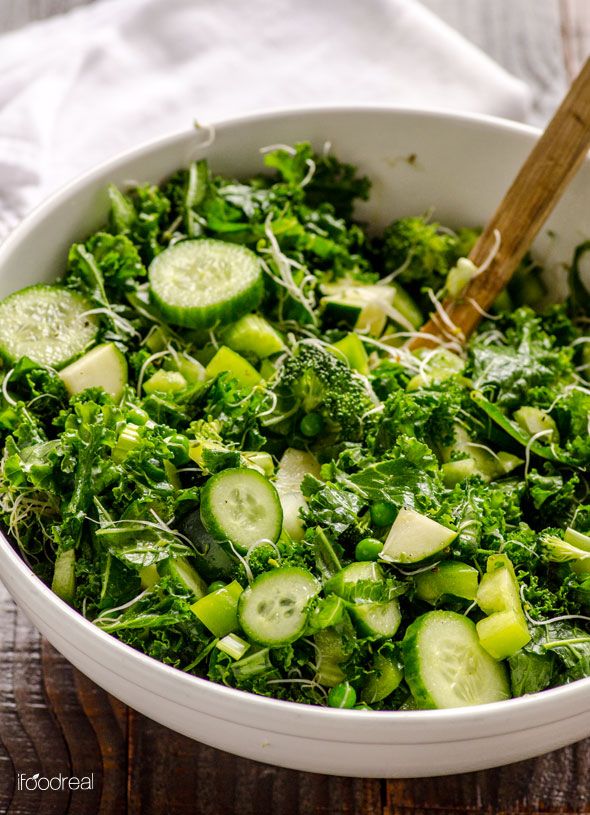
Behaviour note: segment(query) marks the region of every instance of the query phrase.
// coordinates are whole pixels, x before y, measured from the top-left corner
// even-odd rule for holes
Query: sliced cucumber
[[[519,587],[512,563],[506,555],[500,554],[488,557],[487,570],[482,579],[475,600],[487,617],[477,623],[477,632],[483,647],[496,659],[504,659],[513,655],[530,641],[531,637],[521,603]]]
[[[59,368],[84,351],[95,339],[98,329],[96,318],[88,313],[93,306],[79,294],[55,285],[36,285],[15,292],[0,303],[0,355],[9,363],[14,363],[21,357],[26,356],[39,364]]]
[[[247,468],[230,468],[213,475],[204,486],[201,496],[201,519],[207,531],[218,540],[229,540],[241,553],[246,553],[250,547],[261,541],[276,542],[281,532],[283,518],[281,504],[275,487],[258,471]]]
[[[384,578],[383,570],[377,563],[370,561],[360,561],[351,563],[342,569],[325,583],[324,589],[326,593],[333,593],[346,600],[353,600],[356,588],[359,584],[376,583],[382,582]]]
[[[412,331],[421,326],[423,322],[422,314],[412,299],[401,287],[394,283],[387,285],[363,286],[347,280],[322,285],[323,297],[320,302],[326,321],[345,325],[367,333],[374,337],[381,336],[389,318],[407,331]]]
[[[173,577],[193,595],[196,601],[207,595],[207,584],[186,558],[182,557],[176,558],[169,558],[158,564],[158,571],[162,576],[169,575]]]
[[[442,382],[449,378],[462,372],[465,367],[465,361],[461,357],[446,349],[442,348],[432,352],[431,351],[425,364],[423,373],[417,374],[411,378],[407,385],[407,390],[414,390],[421,387]],[[419,358],[424,355],[417,352]]]
[[[188,384],[193,385],[204,381],[206,377],[204,366],[197,360],[185,354],[181,354],[173,359],[164,361],[164,368],[168,370],[175,370],[182,375]]]
[[[417,597],[435,606],[441,598],[447,595],[463,598],[472,601],[476,598],[478,587],[478,570],[468,564],[456,561],[447,561],[439,564],[431,570],[416,575],[414,579]]]
[[[288,448],[284,453],[279,463],[275,481],[275,486],[280,499],[283,512],[283,526],[293,540],[302,540],[304,533],[304,525],[299,512],[306,504],[306,500],[301,491],[300,486],[304,476],[309,473],[317,478],[320,473],[320,466],[316,458],[310,453],[292,448]]]
[[[386,602],[362,602],[350,604],[348,608],[350,614],[360,635],[380,639],[393,637],[399,627],[401,620],[401,615],[398,601],[394,599]]]
[[[477,475],[485,481],[490,481],[505,475],[524,463],[522,458],[510,453],[502,451],[496,453],[472,441],[463,427],[457,424],[454,428],[455,442],[442,450],[442,457],[445,462],[442,467],[443,479],[446,486],[452,487],[457,483],[470,476]],[[467,456],[467,458],[452,460],[452,455],[456,452]]]
[[[489,557],[487,561],[487,570],[481,581],[476,598],[477,603],[485,614],[490,614],[511,609],[521,609],[521,603],[518,582],[511,562],[506,555],[498,554]]]
[[[477,633],[482,647],[494,658],[500,660],[513,656],[525,645],[530,641],[531,637],[524,616],[516,610],[511,609],[494,613],[481,620],[476,624]]]
[[[187,382],[184,376],[178,371],[159,369],[148,379],[143,384],[143,389],[147,395],[158,392],[172,395],[186,390],[187,386]]]
[[[513,417],[519,426],[531,436],[544,432],[543,443],[559,443],[559,433],[554,419],[546,412],[538,408],[530,406],[523,406],[514,412]]]
[[[262,381],[262,377],[254,367],[244,358],[226,346],[222,346],[216,353],[207,366],[205,370],[206,379],[211,379],[224,372],[229,372],[232,377],[235,378],[242,387],[250,389]]]
[[[54,593],[67,603],[72,604],[74,600],[76,583],[75,578],[75,564],[76,560],[74,548],[60,551],[56,558],[52,583],[51,587]]]
[[[157,565],[155,563],[142,567],[139,571],[139,575],[142,589],[147,589],[151,588],[159,582],[160,576]]]
[[[342,323],[376,337],[381,335],[389,318],[406,330],[414,330],[422,324],[423,316],[411,297],[399,286],[394,283],[387,285],[359,285],[349,280],[322,286],[323,297],[321,303],[325,319],[336,324]]]
[[[171,324],[192,328],[206,328],[236,320],[259,305],[263,292],[262,268],[258,257],[246,247],[217,240],[197,239],[176,243],[156,256],[148,270],[151,296],[164,316]]]
[[[261,359],[280,352],[286,347],[279,333],[272,327],[268,321],[258,314],[247,314],[222,332],[223,342],[234,351],[241,353],[250,353]]]
[[[380,556],[384,560],[396,563],[411,563],[418,562],[435,554],[447,547],[457,537],[457,532],[413,510],[402,508],[399,512],[389,532]]]
[[[297,639],[305,630],[307,619],[307,608],[310,601],[320,591],[320,585],[314,576],[306,569],[295,567],[283,567],[259,575],[256,579],[241,595],[239,603],[239,619],[242,629],[251,640],[262,645],[273,647],[287,644]]]
[[[368,354],[362,341],[356,333],[349,333],[340,340],[334,343],[332,348],[336,350],[336,355],[340,358],[344,357],[351,368],[364,375],[369,374]],[[329,345],[327,350],[331,350]]]
[[[482,704],[509,699],[510,689],[504,665],[492,658],[480,644],[474,623],[463,615],[445,611],[432,611],[421,616],[408,627],[402,645],[406,681],[419,708],[450,708]]]
[[[399,685],[403,678],[403,671],[395,658],[379,653],[375,655],[373,662],[373,672],[365,683],[361,692],[361,700],[369,704],[381,701],[391,694]]]
[[[126,358],[114,343],[105,343],[97,346],[80,358],[61,370],[59,374],[70,396],[91,387],[100,387],[116,400],[121,398],[128,380],[128,368]]]

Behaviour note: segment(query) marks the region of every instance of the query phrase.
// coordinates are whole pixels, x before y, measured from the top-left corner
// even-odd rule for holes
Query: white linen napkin
[[[0,37],[0,240],[34,204],[62,183],[114,153],[162,133],[258,109],[325,104],[370,103],[433,107],[494,114],[524,120],[530,99],[526,87],[414,0],[183,0],[104,0]]]

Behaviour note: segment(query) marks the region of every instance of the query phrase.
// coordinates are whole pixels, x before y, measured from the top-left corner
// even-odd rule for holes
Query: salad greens
[[[541,269],[528,257],[466,349],[450,337],[433,349],[410,352],[404,344],[450,287],[455,293],[478,229],[450,230],[421,215],[396,220],[378,237],[353,218],[354,202],[368,197],[370,185],[352,166],[301,144],[265,152],[266,173],[244,182],[216,176],[202,160],[157,185],[109,190],[111,211],[104,228],[71,248],[62,278],[54,285],[28,287],[1,302],[0,515],[8,535],[37,576],[94,624],[147,655],[187,672],[246,691],[298,702],[373,710],[477,704],[530,693],[590,676],[589,346],[585,331],[590,300],[578,267],[590,244],[581,244],[571,261],[569,301],[544,307]]]

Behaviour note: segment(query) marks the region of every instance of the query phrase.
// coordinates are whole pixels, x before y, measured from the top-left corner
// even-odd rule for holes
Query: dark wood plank
[[[3,590],[0,595],[0,638],[2,657],[2,670],[0,674],[0,739],[2,743],[0,785],[0,808],[3,813],[61,813],[66,811],[68,795],[58,791],[44,793],[17,789],[17,775],[22,772],[28,777],[38,773],[50,778],[60,772],[69,773],[69,754],[59,728],[45,701],[43,686],[43,672],[40,653],[40,638],[21,612],[16,609]]]
[[[296,772],[245,760],[200,744],[170,731],[147,718],[131,711],[129,731],[129,764],[130,780],[129,815],[152,812],[197,813],[201,815],[259,815],[265,813],[276,815],[381,815],[382,811],[382,783],[377,780],[348,779]]]
[[[80,778],[86,777],[94,773],[94,788],[90,790],[72,790],[69,794],[70,798],[67,811],[73,815],[95,815],[99,811],[102,789],[102,755],[96,736],[85,710],[81,704],[76,691],[75,669],[47,642],[43,641],[42,648],[45,688],[48,700],[60,726],[69,751],[71,775]]]
[[[101,795],[98,815],[124,815],[127,811],[127,761],[128,757],[127,740],[128,709],[124,704],[112,697],[79,672],[75,671],[74,676],[77,695],[81,706],[94,731],[101,757],[100,765],[95,768],[95,775],[101,775]]]
[[[590,812],[590,739],[535,759],[487,771],[444,777],[387,781],[386,815],[457,815],[457,813],[477,813],[483,815],[521,815],[541,812],[545,815],[579,815]]]

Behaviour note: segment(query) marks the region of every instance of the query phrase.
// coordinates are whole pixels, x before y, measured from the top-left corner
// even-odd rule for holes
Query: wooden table
[[[336,778],[289,771],[240,759],[181,737],[119,703],[78,672],[36,632],[0,586],[0,812],[21,815],[37,813],[198,813],[202,815],[261,815],[305,815],[313,813],[360,815],[452,815],[459,813],[590,813],[590,739],[537,759],[489,771],[442,778],[411,780],[371,780]],[[549,115],[563,91],[566,81],[590,50],[590,0],[422,0],[511,71],[525,79],[534,90],[533,120],[540,123]],[[0,32],[84,4],[92,0],[0,0]],[[46,776],[95,774],[93,791],[35,793],[16,790],[18,772]]]

